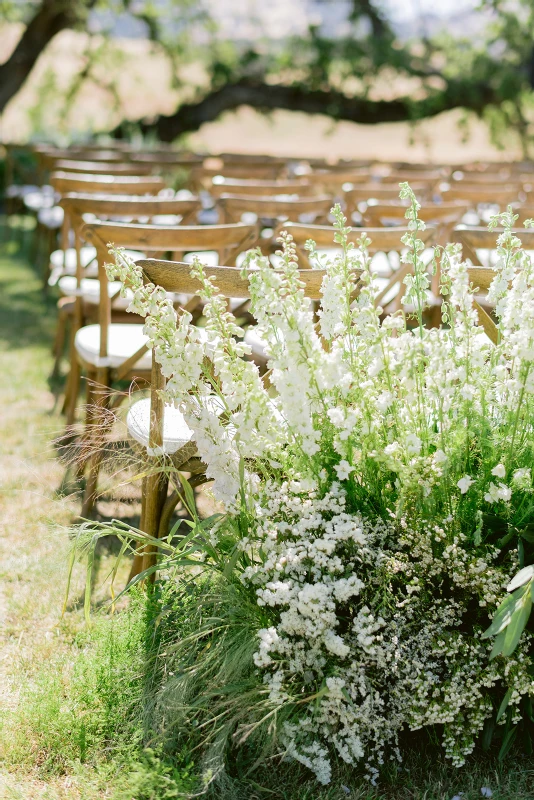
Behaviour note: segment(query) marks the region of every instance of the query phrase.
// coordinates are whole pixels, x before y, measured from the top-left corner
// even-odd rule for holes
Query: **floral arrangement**
[[[337,256],[322,260],[309,242],[312,261],[325,269],[318,320],[299,280],[296,250],[289,234],[283,235],[279,263],[274,267],[256,250],[246,256],[252,308],[269,360],[269,382],[263,380],[234,317],[199,260],[191,267],[202,286],[205,329],[194,326],[188,313],[176,314],[163,289],[144,283],[140,269],[112,247],[116,260],[107,273],[135,291],[130,309],[147,317],[145,329],[167,381],[164,398],[180,407],[192,431],[214,494],[225,510],[196,549],[189,540],[189,559],[209,566],[220,541],[232,541],[230,568],[267,622],[255,632],[254,675],[279,723],[276,734],[284,752],[311,769],[323,785],[329,783],[336,760],[359,766],[375,781],[386,758],[401,757],[402,732],[438,727],[446,756],[461,767],[480,736],[488,742],[499,733],[503,756],[519,730],[530,734],[534,688],[533,638],[527,627],[534,588],[534,397],[534,266],[512,230],[515,218],[510,210],[491,221],[504,229],[497,239],[498,258],[489,298],[495,305],[499,340],[494,346],[479,324],[473,288],[458,244],[435,249],[432,266],[440,269],[443,326],[426,330],[422,321],[430,284],[418,232],[424,228],[413,193],[405,183],[400,196],[408,201],[404,259],[414,268],[406,280],[406,312],[383,317],[364,232],[355,248],[339,206],[334,209]],[[225,413],[205,400],[216,394]]]

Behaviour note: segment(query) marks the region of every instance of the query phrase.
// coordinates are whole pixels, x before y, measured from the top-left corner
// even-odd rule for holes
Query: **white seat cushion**
[[[94,305],[98,305],[100,297],[100,283],[98,279],[92,278],[82,278],[80,289],[78,290],[75,276],[67,275],[63,275],[58,282],[58,287],[61,293],[65,296],[82,296],[85,302]],[[132,291],[127,289],[127,296],[123,298],[119,294],[113,301],[112,308],[119,310],[126,310],[130,303],[133,297]],[[113,281],[107,283],[110,297],[114,297],[121,289],[122,285],[120,281]]]
[[[100,326],[96,324],[85,326],[78,330],[75,339],[75,347],[81,358],[87,363],[97,367],[105,367],[116,368],[120,366],[137,351],[140,347],[148,342],[147,337],[143,334],[143,324],[135,324],[113,323],[108,328],[108,356],[102,359],[99,354],[100,346]],[[151,351],[147,351],[139,360],[135,366],[135,370],[147,371],[151,369],[152,359]]]
[[[166,404],[164,410],[163,435],[163,452],[170,455],[176,452],[191,441],[193,433],[187,424],[181,412],[173,406]],[[149,446],[150,414],[151,403],[150,398],[144,398],[134,403],[128,411],[127,420],[128,433],[133,439],[146,448]]]
[[[165,454],[172,455],[190,443],[190,446],[187,451],[187,458],[191,458],[196,452],[196,445],[192,442],[193,432],[188,426],[182,413],[171,404],[165,404],[164,408],[163,431],[163,444],[162,449]],[[127,427],[129,435],[136,441],[147,449],[149,455],[158,455],[150,452],[149,443],[151,398],[144,398],[134,403],[128,411],[127,420]],[[219,415],[224,411],[224,405],[218,397],[211,396],[203,401],[209,409]]]
[[[61,275],[74,275],[76,271],[76,252],[75,248],[68,248],[64,251],[61,249],[54,250],[51,254],[50,259],[50,266],[51,274],[48,283],[51,286],[56,285]],[[89,278],[98,278],[98,266],[96,260],[96,248],[89,246],[81,248],[80,252],[81,262],[84,272],[84,277]],[[144,258],[145,254],[139,251],[131,250],[125,250],[126,255],[135,261]]]

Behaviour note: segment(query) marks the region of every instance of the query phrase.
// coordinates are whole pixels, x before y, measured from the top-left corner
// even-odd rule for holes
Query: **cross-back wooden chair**
[[[446,244],[449,239],[453,229],[459,222],[468,209],[468,204],[460,202],[456,203],[423,203],[418,213],[420,218],[426,223],[434,225],[437,229],[436,241],[440,244]],[[406,222],[406,215],[407,206],[399,202],[393,203],[380,203],[368,206],[362,214],[363,224],[373,227],[390,226],[404,226]]]
[[[150,399],[140,400],[132,406],[128,414],[127,425],[130,436],[146,450],[146,458],[151,465],[146,471],[142,487],[142,505],[140,529],[156,539],[167,535],[171,517],[180,499],[179,491],[168,492],[168,472],[161,469],[161,458],[168,463],[172,462],[175,468],[190,475],[189,480],[192,486],[205,482],[205,467],[197,456],[193,435],[180,412],[164,404],[159,393],[166,385],[158,362],[152,356],[152,374]],[[190,264],[155,260],[142,260],[137,263],[143,270],[147,280],[169,292],[195,294],[199,288],[199,282],[190,275]],[[245,300],[250,297],[249,279],[234,267],[220,266],[209,269],[220,292],[225,298],[236,297]],[[324,270],[302,270],[299,277],[304,286],[304,292],[311,300],[320,301]],[[154,567],[157,559],[157,550],[153,547],[138,548],[130,575],[130,579],[144,570]],[[148,454],[162,451],[165,456],[157,458]]]
[[[349,234],[349,240],[356,245],[364,231],[371,240],[369,255],[385,254],[386,263],[376,274],[384,281],[376,300],[376,305],[383,305],[386,314],[399,309],[402,305],[403,289],[403,279],[410,271],[411,265],[401,263],[398,256],[392,264],[391,253],[399,254],[405,248],[401,241],[401,237],[408,232],[409,228],[367,228],[353,229]],[[340,248],[333,242],[333,230],[331,226],[309,225],[288,222],[277,225],[273,238],[277,239],[284,230],[291,234],[297,250],[300,264],[305,268],[315,267],[310,262],[305,246],[306,242],[311,239],[316,243],[319,255],[333,253]],[[436,228],[429,226],[423,231],[418,232],[418,236],[428,248],[435,244]],[[395,295],[394,291],[396,286],[400,287]]]
[[[221,176],[213,178],[210,190],[211,197],[218,198],[225,194],[256,197],[276,197],[281,195],[312,196],[317,194],[317,187],[304,180],[268,181],[264,180],[225,178]]]
[[[375,182],[376,183],[363,184],[349,188],[343,191],[342,195],[345,208],[345,213],[350,223],[354,214],[359,210],[358,206],[361,204],[369,205],[369,201],[395,202],[399,200],[400,188],[398,184],[381,183]],[[425,200],[428,196],[429,192],[428,185],[424,183],[414,182],[410,185],[419,200]]]
[[[200,198],[179,199],[147,196],[98,195],[70,193],[61,199],[60,204],[64,211],[64,224],[62,230],[62,250],[66,264],[63,274],[57,279],[57,285],[62,296],[58,302],[58,326],[54,345],[55,361],[53,374],[58,374],[61,356],[63,351],[67,324],[71,322],[71,364],[73,360],[73,338],[77,330],[89,320],[94,320],[98,308],[100,287],[95,249],[89,246],[82,249],[80,231],[88,220],[88,215],[103,221],[117,216],[139,222],[164,222],[175,225],[187,224],[196,221],[196,215],[201,208]],[[115,322],[131,319],[123,310],[124,302],[117,295],[118,287],[109,286],[112,296],[112,311]],[[68,424],[73,421],[75,396],[70,397],[68,382],[64,408],[67,412]],[[74,236],[74,246],[70,249],[68,240],[71,230]]]
[[[149,175],[141,176],[122,176],[70,173],[62,171],[52,173],[50,177],[50,183],[59,198],[69,193],[117,195],[155,195],[167,186],[161,177]],[[64,266],[63,258],[61,253],[56,253],[53,258],[53,249],[50,242],[48,248],[48,257],[45,261],[43,280],[46,289],[53,268]],[[66,242],[68,233],[67,222],[60,206],[55,207],[61,212],[61,221],[59,227],[62,231],[60,237],[63,244]]]
[[[461,243],[464,257],[468,258],[474,266],[479,266],[489,268],[492,266],[492,256],[496,251],[496,240],[500,229],[490,231],[486,228],[479,227],[467,228],[457,227],[453,233],[453,240],[457,242]],[[520,238],[525,249],[534,251],[534,230],[526,229],[515,229],[514,233]]]
[[[108,289],[108,281],[104,266],[109,260],[108,243],[148,253],[217,251],[221,259],[233,264],[240,253],[248,249],[257,240],[258,230],[256,225],[176,226],[139,225],[98,221],[85,225],[80,235],[82,240],[90,243],[97,249],[98,273],[100,283],[99,304],[99,324],[83,326],[77,331],[74,342],[78,383],[81,370],[87,375],[87,405],[86,428],[83,438],[85,452],[89,447],[90,454],[82,466],[88,470],[82,509],[83,517],[91,513],[95,503],[98,475],[102,454],[98,446],[106,426],[106,410],[111,405],[111,390],[119,380],[150,380],[151,366],[142,325],[112,323],[111,318],[111,298]],[[187,303],[195,299],[186,297],[181,301]]]
[[[313,197],[286,198],[241,196],[230,194],[224,194],[217,200],[217,207],[222,219],[227,222],[238,222],[244,214],[254,213],[259,220],[269,223],[275,220],[286,219],[297,221],[304,215],[313,219],[318,222],[326,221],[333,204],[331,196],[320,195]]]
[[[475,306],[479,315],[479,320],[490,339],[496,343],[497,339],[497,329],[494,321],[491,316],[493,308],[487,301],[485,296],[495,275],[492,265],[499,229],[490,231],[485,228],[458,228],[454,231],[453,239],[462,245],[463,256],[471,261],[473,267],[468,270],[472,282],[482,293],[475,298]],[[520,238],[524,249],[534,252],[534,230],[515,229],[514,234]]]

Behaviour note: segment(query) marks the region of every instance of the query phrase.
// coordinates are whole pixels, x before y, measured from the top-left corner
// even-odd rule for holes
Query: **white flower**
[[[437,449],[433,455],[433,459],[434,463],[438,465],[443,464],[449,459],[442,449]]]
[[[420,438],[414,434],[408,434],[405,439],[406,443],[406,449],[408,454],[413,455],[418,455],[421,450],[422,443]]]
[[[338,464],[334,466],[336,472],[339,480],[347,480],[350,476],[350,474],[355,468],[349,464],[346,460],[341,460]]]
[[[491,471],[491,474],[499,478],[504,478],[506,473],[506,469],[502,463],[500,463],[494,467]]]
[[[519,488],[525,489],[530,488],[532,480],[531,475],[531,468],[522,468],[514,471],[512,478],[512,483]]]
[[[483,797],[490,798],[494,795],[491,789],[486,787],[482,787],[480,791],[481,791],[482,798]]]
[[[462,494],[466,494],[469,489],[471,485],[475,482],[470,476],[466,474],[466,475],[457,482],[457,486],[460,490]]]
[[[489,503],[495,503],[501,501],[508,502],[511,498],[511,489],[502,483],[495,485],[492,481],[489,486],[488,491],[484,496],[485,501]]]

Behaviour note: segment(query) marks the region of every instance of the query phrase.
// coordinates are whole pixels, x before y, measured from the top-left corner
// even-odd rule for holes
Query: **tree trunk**
[[[389,101],[376,101],[359,97],[349,97],[335,90],[309,90],[299,85],[294,86],[264,83],[247,79],[243,79],[214,90],[196,103],[184,104],[171,116],[160,116],[152,121],[140,121],[139,126],[143,133],[155,132],[161,141],[170,142],[185,133],[196,131],[205,123],[213,121],[225,112],[234,110],[242,106],[248,106],[264,111],[281,109],[326,115],[334,119],[366,124],[409,121],[434,116],[444,111],[462,107],[479,113],[488,105],[499,101],[498,92],[486,83],[478,85],[466,82],[450,81],[442,91],[433,91],[425,98],[416,101],[409,97],[403,97]],[[130,123],[121,123],[113,134],[120,139]]]
[[[0,65],[0,113],[2,113],[8,102],[21,88],[43,50],[57,33],[64,29],[73,27],[82,22],[87,11],[94,5],[96,0],[42,0],[34,16],[26,28],[14,51],[7,61]]]

